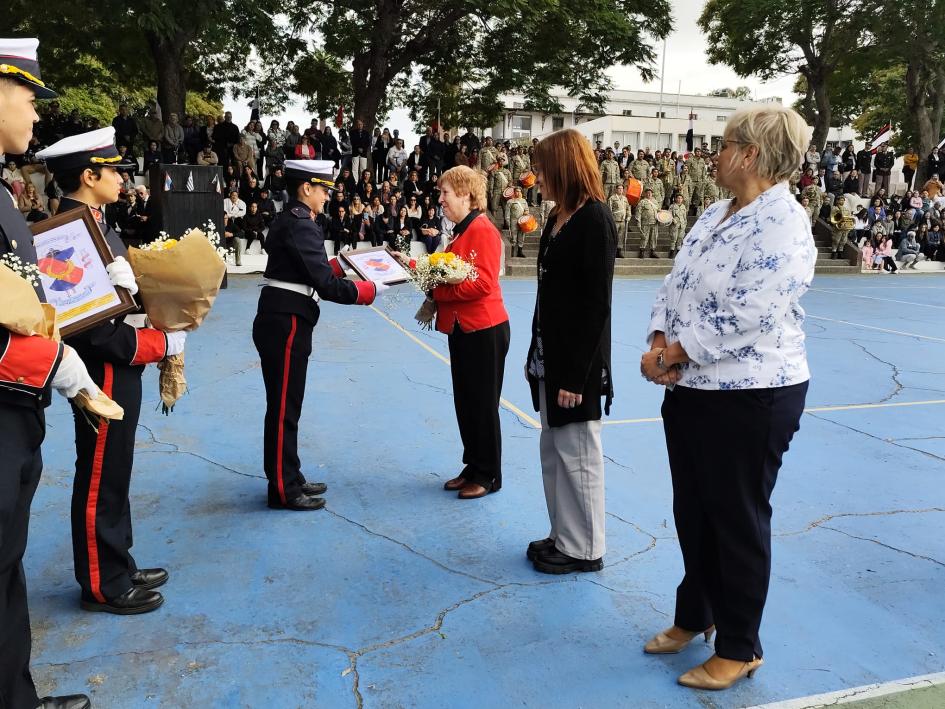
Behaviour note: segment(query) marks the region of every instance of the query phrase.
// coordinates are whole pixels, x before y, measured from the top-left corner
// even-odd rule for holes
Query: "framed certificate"
[[[64,338],[87,329],[101,322],[137,310],[137,305],[127,290],[113,286],[105,267],[114,260],[106,241],[88,207],[80,207],[31,225],[36,252],[41,284],[48,302],[56,308],[56,321]]]
[[[351,250],[340,253],[339,257],[364,280],[379,282],[389,286],[400,284],[410,280],[407,270],[395,257],[387,245],[366,249]]]

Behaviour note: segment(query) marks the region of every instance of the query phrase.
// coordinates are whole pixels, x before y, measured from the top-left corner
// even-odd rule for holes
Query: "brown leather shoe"
[[[464,477],[458,476],[444,483],[444,490],[451,491],[457,491],[462,489],[466,485],[466,481]]]
[[[476,483],[466,483],[458,493],[458,498],[467,500],[470,499],[477,499],[485,496],[494,491],[493,487],[484,487]]]

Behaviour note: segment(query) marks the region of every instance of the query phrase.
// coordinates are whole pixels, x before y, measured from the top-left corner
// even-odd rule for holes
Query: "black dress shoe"
[[[82,694],[80,695],[71,695],[54,697],[50,696],[42,698],[40,704],[36,709],[91,709],[91,702],[87,695]]]
[[[327,486],[325,483],[317,482],[306,482],[301,485],[301,490],[304,495],[315,496],[323,494],[327,491]]]
[[[590,560],[575,559],[560,552],[553,546],[549,551],[539,553],[534,561],[534,568],[540,572],[550,574],[563,574],[575,572],[587,572],[600,571],[603,567],[602,558]]]
[[[144,590],[152,590],[161,586],[167,582],[169,575],[166,570],[159,568],[151,569],[140,569],[130,576],[131,580],[135,587]]]
[[[311,496],[304,493],[299,493],[295,498],[287,498],[285,503],[271,500],[267,503],[270,509],[285,509],[299,511],[312,511],[320,509],[325,506],[325,500],[322,498]]]
[[[81,599],[81,605],[82,609],[95,612],[106,612],[121,615],[130,615],[147,613],[156,609],[163,604],[164,598],[159,592],[141,589],[133,586],[130,590],[118,597],[104,603],[93,600]]]
[[[550,538],[530,542],[527,549],[526,555],[529,561],[535,561],[539,553],[547,552],[554,549],[555,540]]]

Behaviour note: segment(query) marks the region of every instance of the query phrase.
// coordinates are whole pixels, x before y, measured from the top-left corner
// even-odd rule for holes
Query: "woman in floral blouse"
[[[654,654],[679,653],[696,635],[717,633],[713,657],[679,677],[680,685],[721,690],[750,675],[763,663],[759,631],[770,576],[770,498],[784,454],[799,425],[810,377],[802,327],[805,315],[799,301],[813,280],[816,251],[807,215],[789,191],[787,180],[802,160],[809,130],[797,112],[780,106],[759,106],[736,112],[727,124],[718,163],[718,182],[736,196],[709,206],[688,234],[654,304],[647,337],[651,350],[642,357],[641,372],[648,380],[667,387],[662,410],[674,492],[673,511],[686,573],[677,590],[674,625],[648,642],[645,651]]]

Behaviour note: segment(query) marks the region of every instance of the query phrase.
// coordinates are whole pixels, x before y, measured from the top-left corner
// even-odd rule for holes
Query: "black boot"
[[[537,553],[533,563],[535,570],[543,573],[556,575],[577,572],[589,572],[600,571],[603,567],[602,559],[584,560],[570,557],[560,552],[553,546],[548,550]]]
[[[623,253],[622,250],[618,249],[616,254],[616,258],[622,259],[625,258]]]
[[[650,251],[649,258],[654,259],[659,257],[656,254],[654,249],[650,249]]]
[[[516,252],[516,257],[519,258],[525,258],[525,255],[521,246],[518,246]]]
[[[547,538],[541,540],[530,542],[527,548],[526,556],[531,561],[535,561],[539,553],[547,553],[554,550],[555,540],[551,538]]]
[[[645,258],[644,249],[641,248],[639,252],[638,258],[641,259]]]

